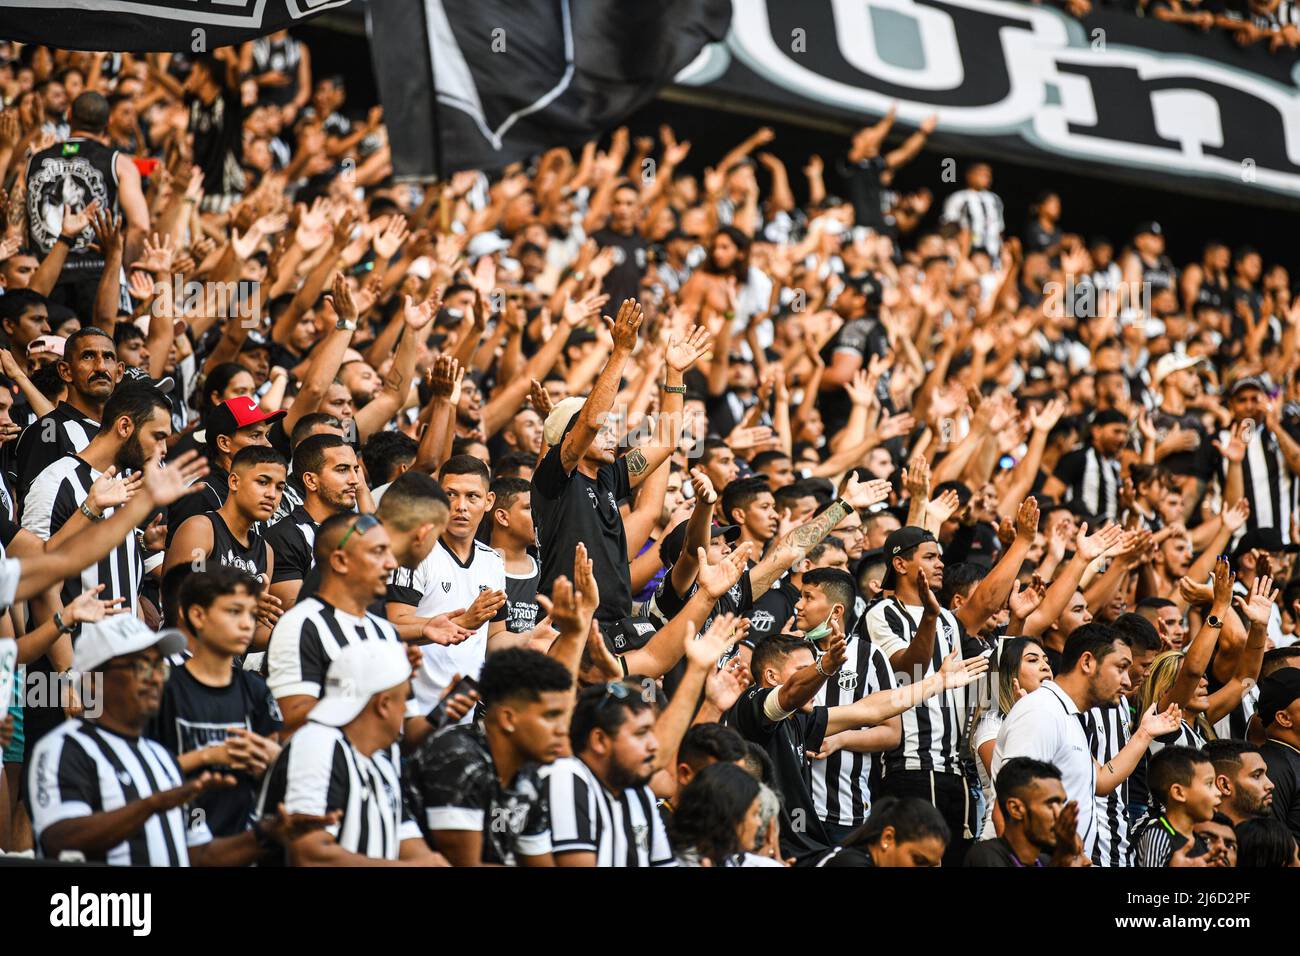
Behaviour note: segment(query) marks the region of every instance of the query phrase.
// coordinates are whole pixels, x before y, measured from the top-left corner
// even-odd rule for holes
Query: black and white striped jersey
[[[42,471],[61,458],[82,452],[99,430],[99,423],[87,417],[66,402],[60,402],[51,412],[28,425],[19,437],[15,453],[17,468],[16,492],[20,502],[25,498],[30,485]]]
[[[114,811],[136,801],[182,785],[184,778],[174,757],[157,741],[122,736],[91,722],[71,718],[38,740],[28,762],[30,802],[37,853],[44,856],[43,835],[48,828],[61,821]],[[86,854],[87,861],[118,865],[189,866],[188,848],[211,842],[212,836],[202,815],[187,818],[187,808],[179,807],[151,816],[142,828],[122,842],[100,854]]]
[[[1121,467],[1118,459],[1104,459],[1093,446],[1089,446],[1063,455],[1053,474],[1066,485],[1063,500],[1067,502],[1081,502],[1091,514],[1115,521],[1119,511],[1119,496]]]
[[[1095,795],[1095,813],[1097,838],[1092,855],[1093,865],[1123,867],[1131,865],[1129,838],[1129,819],[1127,811],[1129,788],[1127,779],[1109,795]],[[1102,767],[1114,759],[1129,741],[1132,716],[1128,704],[1124,702],[1091,708],[1084,716],[1084,726],[1093,756]]]
[[[313,596],[300,601],[282,615],[272,632],[267,653],[269,690],[278,699],[297,694],[320,698],[330,663],[346,645],[363,640],[399,640],[397,631],[388,621],[370,613],[358,617],[336,608]]]
[[[1003,200],[990,190],[963,189],[949,196],[945,202],[942,217],[945,222],[956,223],[970,232],[972,250],[984,250],[996,259],[1001,247],[1004,228]]]
[[[826,824],[857,827],[864,823],[871,804],[869,779],[875,764],[882,763],[882,755],[857,753],[842,748],[825,760],[813,760],[811,764],[813,797],[817,814]],[[846,663],[818,690],[813,705],[832,707],[849,705],[872,693],[893,688],[895,684],[893,672],[881,651],[872,643],[855,634],[848,636]]]
[[[579,758],[569,756],[543,769],[551,818],[551,841],[554,853],[594,852],[598,867],[659,867],[676,865],[654,794],[648,786],[628,788],[617,794],[610,793]]]
[[[922,770],[962,774],[959,750],[966,710],[966,694],[963,688],[946,691],[925,701],[902,715],[903,738],[900,747],[885,755],[885,773],[906,770]],[[905,605],[891,596],[869,606],[863,622],[871,641],[880,651],[886,662],[909,644],[915,635],[924,609],[919,605]],[[940,668],[945,657],[960,648],[960,630],[957,620],[949,610],[941,609],[936,628],[933,655],[923,674],[909,675],[909,680],[918,680]]]
[[[22,527],[46,542],[77,512],[89,493],[90,486],[101,474],[79,457],[71,455],[59,459],[42,471],[32,483],[23,504]],[[136,613],[143,572],[143,561],[136,533],[132,533],[106,557],[84,569],[79,577],[66,580],[62,590],[62,599],[65,605],[83,592],[104,584],[106,589],[99,595],[104,601],[119,597],[125,598],[124,608]],[[111,516],[113,509],[106,509],[105,516]]]
[[[273,813],[282,801],[289,813],[323,815],[336,810],[342,811],[342,820],[327,830],[344,850],[375,859],[397,860],[402,840],[422,838],[419,828],[405,808],[400,777],[400,757],[396,744],[366,757],[353,746],[342,729],[308,720],[290,739],[266,775],[256,811],[258,817]]]
[[[1277,438],[1266,426],[1259,424],[1255,429],[1242,464],[1245,495],[1251,505],[1245,526],[1234,536],[1233,545],[1248,530],[1259,528],[1277,528],[1284,544],[1290,544],[1292,519],[1297,507],[1299,482],[1288,467]],[[1226,482],[1229,461],[1219,456],[1220,473]],[[1223,429],[1218,437],[1220,443],[1226,445],[1231,433]]]

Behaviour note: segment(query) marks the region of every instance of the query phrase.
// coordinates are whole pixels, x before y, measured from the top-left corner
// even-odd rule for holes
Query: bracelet
[[[64,622],[61,612],[54,612],[53,619],[59,634],[70,634],[76,630],[77,624],[68,624]]]
[[[575,281],[580,282],[584,281],[586,276],[585,271],[581,270],[576,270],[572,273],[572,277]]]
[[[837,501],[845,510],[846,517],[854,513],[856,509],[842,497],[838,497]]]
[[[56,240],[56,244],[61,243],[67,245],[70,249],[74,244],[74,238],[60,234]]]
[[[822,660],[824,655],[817,657],[815,665],[817,672],[823,676],[828,678],[832,675],[822,669]]]
[[[96,522],[104,520],[104,515],[93,511],[89,506],[87,501],[83,501],[80,506],[81,513],[91,521]]]
[[[680,394],[684,395],[688,392],[686,385],[674,386],[663,383],[660,386],[661,391],[672,394]]]

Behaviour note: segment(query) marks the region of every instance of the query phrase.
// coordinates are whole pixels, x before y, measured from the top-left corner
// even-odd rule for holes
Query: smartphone
[[[477,693],[478,689],[477,681],[470,677],[462,677],[447,696],[441,700],[427,716],[429,723],[439,730],[449,722],[446,710],[446,702],[457,695],[468,695],[472,692]]]

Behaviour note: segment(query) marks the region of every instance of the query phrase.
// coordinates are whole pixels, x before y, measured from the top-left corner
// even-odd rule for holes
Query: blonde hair
[[[1173,687],[1183,663],[1184,652],[1179,650],[1168,650],[1156,656],[1149,668],[1139,694],[1133,727],[1134,731],[1140,723],[1142,716],[1154,703],[1158,708],[1160,699]],[[1198,713],[1189,721],[1206,741],[1218,738],[1204,713]]]

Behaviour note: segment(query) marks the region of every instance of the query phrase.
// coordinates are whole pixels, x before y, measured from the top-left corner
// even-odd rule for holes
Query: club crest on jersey
[[[845,692],[852,692],[856,689],[858,682],[858,674],[853,670],[846,666],[840,670],[837,678],[837,682],[840,689]]]
[[[775,622],[774,616],[771,613],[764,610],[755,610],[750,617],[751,626],[755,631],[770,632]]]
[[[445,581],[441,582],[441,586],[445,594],[450,592],[451,586],[451,582]]]

